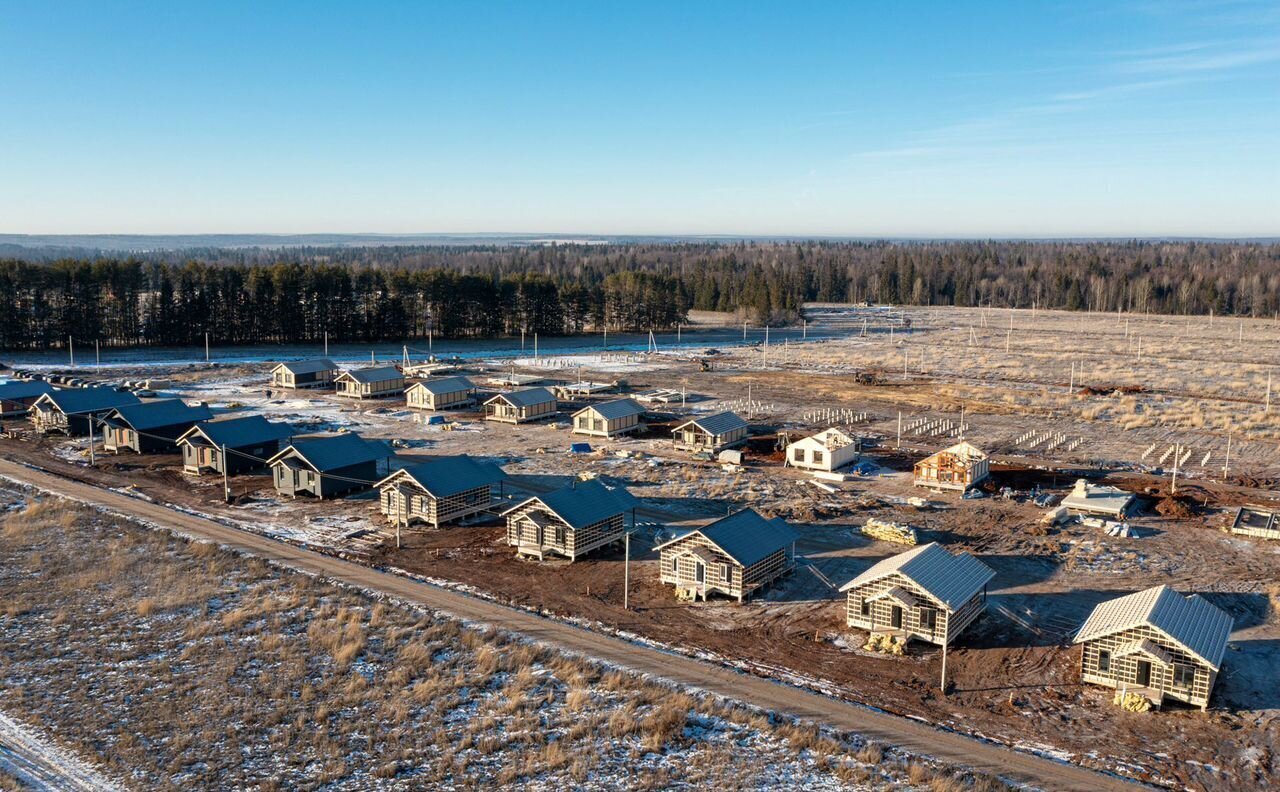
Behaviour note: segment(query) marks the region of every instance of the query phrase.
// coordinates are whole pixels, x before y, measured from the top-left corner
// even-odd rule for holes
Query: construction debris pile
[[[908,545],[916,545],[918,541],[917,532],[912,526],[900,523],[871,518],[861,527],[861,533],[869,537],[886,541]]]
[[[872,651],[899,656],[905,655],[905,642],[896,636],[883,634],[873,634],[866,644],[866,648]]]

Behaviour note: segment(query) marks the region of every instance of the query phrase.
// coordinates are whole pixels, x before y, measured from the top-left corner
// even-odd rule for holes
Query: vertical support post
[[[897,432],[897,439],[896,448],[899,449],[901,448],[902,423],[902,413],[900,409],[898,413]]]
[[[1272,382],[1272,373],[1269,369],[1268,374],[1265,398],[1264,407],[1264,413],[1269,414],[1270,410],[1270,406]]]
[[[948,636],[944,635],[942,650],[942,662],[940,686],[941,691],[945,696],[947,689],[947,664]],[[949,630],[949,621],[948,623],[948,632]]]
[[[91,413],[88,417],[89,425],[89,449],[91,466],[96,466],[96,461],[95,451],[96,437],[95,416]]]
[[[227,504],[231,503],[231,491],[229,485],[229,460],[227,454],[227,446],[223,444],[221,450],[221,460],[223,471],[224,500]]]
[[[682,323],[678,322],[677,325],[677,343],[680,343],[682,339]]]
[[[73,338],[70,336],[68,336],[68,345],[70,360],[70,367],[75,368],[74,349]]]
[[[539,356],[538,349],[538,334],[536,331],[534,334],[534,361],[537,362]]]
[[[802,340],[807,340],[807,319],[802,319]]]
[[[1075,366],[1075,362],[1072,360],[1071,367],[1071,371],[1069,384],[1069,388],[1068,392],[1070,393],[1074,391]]]
[[[100,360],[100,341],[95,339],[95,367],[99,369],[101,365]]]
[[[630,531],[624,534],[624,609],[629,610],[629,555]]]
[[[1223,476],[1224,483],[1228,477],[1232,437],[1229,433],[1228,438],[1228,442],[1225,456]]]
[[[206,359],[206,363],[210,362],[210,352],[209,333],[206,331],[204,334],[205,345]]]
[[[1176,494],[1177,480],[1180,456],[1182,450],[1180,444],[1175,444],[1174,449],[1174,466],[1172,476],[1171,488],[1170,490],[1171,494]]]

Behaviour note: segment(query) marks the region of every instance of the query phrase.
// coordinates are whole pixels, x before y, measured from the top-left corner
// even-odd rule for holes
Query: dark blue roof
[[[124,424],[138,431],[142,431],[185,424],[193,424],[211,419],[212,412],[207,405],[190,406],[181,400],[175,398],[146,402],[118,407],[107,418],[108,422]]]
[[[47,383],[38,381],[24,382],[23,381],[0,383],[0,399],[9,400],[23,399],[41,395],[54,391],[54,387]]]
[[[798,533],[781,518],[766,519],[751,509],[744,509],[700,528],[685,532],[657,547],[666,547],[694,533],[699,533],[712,542],[738,563],[747,568],[783,548],[790,546],[798,537]]]
[[[714,414],[693,418],[679,426],[683,426],[692,423],[714,436],[719,436],[748,426],[747,422],[735,413],[728,411],[724,411]]]
[[[475,385],[467,378],[463,376],[455,376],[423,381],[411,387],[421,387],[428,392],[437,395],[467,391],[476,389]]]
[[[294,429],[287,424],[273,423],[258,415],[250,415],[221,420],[200,422],[183,437],[188,437],[197,432],[203,435],[214,445],[232,448],[244,447],[272,441],[284,440],[294,434]]]
[[[278,364],[296,375],[301,374],[315,373],[325,371],[336,371],[338,367],[334,362],[326,358],[286,362]]]
[[[406,467],[399,472],[409,477],[434,497],[441,498],[502,481],[506,478],[505,472],[497,465],[479,460],[467,455],[437,457],[424,462]]]
[[[392,455],[386,444],[380,441],[365,440],[352,432],[294,441],[269,461],[273,462],[289,455],[291,451],[319,472],[336,469],[386,458]]]
[[[380,382],[398,379],[402,379],[403,375],[399,369],[394,366],[380,366],[346,371],[342,373],[361,385],[376,382]]]
[[[491,398],[490,401],[501,399],[516,407],[526,407],[544,403],[557,401],[554,395],[548,388],[541,387],[526,389],[501,393]]]
[[[578,411],[575,415],[589,410],[594,411],[606,420],[613,420],[634,415],[642,415],[646,410],[631,398],[624,398],[590,405]]]
[[[537,500],[572,528],[579,529],[633,509],[639,505],[638,501],[624,489],[607,487],[597,480],[578,482],[525,501],[510,511],[521,508],[531,500]]]
[[[44,395],[41,400],[48,399],[62,412],[67,415],[83,415],[91,413],[105,413],[122,406],[140,404],[140,399],[131,393],[117,391],[113,388],[101,387],[75,388],[56,390]]]

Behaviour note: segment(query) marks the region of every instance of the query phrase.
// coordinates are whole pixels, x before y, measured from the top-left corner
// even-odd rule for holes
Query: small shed
[[[105,415],[118,407],[138,404],[142,401],[131,393],[118,391],[107,387],[56,389],[39,397],[33,402],[29,415],[36,430],[43,434],[59,432],[72,436],[81,436],[90,434]]]
[[[381,513],[393,524],[405,527],[417,521],[438,529],[442,525],[491,508],[496,502],[495,485],[499,496],[506,474],[499,466],[465,455],[436,457],[395,471],[377,483]]]
[[[176,397],[117,407],[104,417],[104,448],[116,454],[123,450],[131,450],[136,453],[165,452],[175,450],[176,440],[197,423],[210,420],[214,415],[206,404],[189,405]]]
[[[963,491],[985,480],[989,475],[989,459],[988,454],[965,440],[925,458],[914,465],[914,482],[916,486]]]
[[[271,370],[272,388],[298,389],[331,388],[339,372],[338,366],[329,358],[312,359],[279,363]]]
[[[1198,595],[1184,596],[1164,584],[1101,603],[1096,606],[1075,637],[1074,643],[1082,645],[1082,681],[1142,695],[1160,707],[1166,698],[1207,709],[1233,625],[1232,617]]]
[[[392,455],[390,449],[381,441],[365,440],[352,432],[295,440],[268,460],[277,493],[288,496],[309,495],[322,499],[336,497],[368,489],[378,481],[381,463]]]
[[[607,545],[621,540],[626,529],[628,512],[633,515],[638,503],[625,489],[607,487],[597,480],[574,483],[545,494],[528,498],[504,513],[507,519],[507,544],[517,548],[517,555],[533,556],[543,561],[548,554],[566,557],[571,561]]]
[[[555,415],[558,411],[558,403],[553,393],[545,387],[536,387],[496,394],[484,403],[486,420],[515,424],[542,419]]]
[[[847,593],[846,622],[848,626],[868,630],[874,635],[890,635],[907,641],[914,638],[938,645],[949,645],[959,633],[975,620],[985,609],[987,584],[995,577],[995,571],[968,553],[954,555],[935,541],[882,560],[841,587],[840,591]]]
[[[785,454],[786,464],[803,469],[823,471],[832,471],[856,461],[861,450],[858,439],[837,428],[833,427],[797,441],[787,446]]]
[[[1060,506],[1074,513],[1095,514],[1122,519],[1129,513],[1135,502],[1135,495],[1115,487],[1092,484],[1085,479],[1078,479],[1070,493],[1061,500]]]
[[[470,405],[474,399],[478,388],[465,376],[455,376],[418,382],[411,385],[405,390],[407,406],[414,409],[433,410],[457,409]]]
[[[378,398],[387,398],[402,394],[405,389],[405,378],[396,366],[380,366],[344,371],[338,374],[334,380],[334,385],[338,396],[357,399]]]
[[[752,509],[745,509],[701,527],[682,533],[658,546],[661,582],[674,585],[682,598],[706,600],[709,593],[717,592],[741,602],[794,569],[794,544],[799,534],[781,518],[766,519]]]
[[[603,402],[585,407],[573,414],[573,434],[610,438],[636,431],[642,428],[641,420],[646,410],[632,399],[626,398]]]
[[[1229,529],[1231,534],[1269,539],[1280,539],[1280,522],[1277,518],[1277,511],[1257,506],[1242,506],[1237,512]]]
[[[35,381],[27,382],[8,382],[0,383],[0,418],[25,416],[38,398],[54,391],[53,386],[45,382]]]
[[[268,422],[263,416],[251,415],[197,423],[178,438],[177,444],[183,453],[183,471],[196,476],[206,472],[233,475],[267,466],[267,460],[279,452],[281,443],[294,435],[294,428],[286,424]]]
[[[724,411],[691,419],[675,427],[673,431],[675,449],[697,452],[715,453],[723,449],[746,443],[748,432],[748,423],[734,412]]]

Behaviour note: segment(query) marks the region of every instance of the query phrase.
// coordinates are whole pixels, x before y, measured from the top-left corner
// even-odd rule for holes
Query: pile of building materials
[[[1104,530],[1109,536],[1127,538],[1136,538],[1137,534],[1133,530],[1125,521],[1114,521],[1103,518],[1095,517],[1082,517],[1081,522],[1083,525]]]
[[[1115,487],[1091,484],[1085,479],[1078,479],[1070,493],[1062,500],[1061,505],[1076,513],[1095,514],[1120,518],[1125,517],[1134,504],[1135,498],[1133,494]]]
[[[861,527],[861,533],[869,537],[886,541],[908,545],[916,545],[918,541],[917,532],[913,527],[905,524],[871,518]]]

